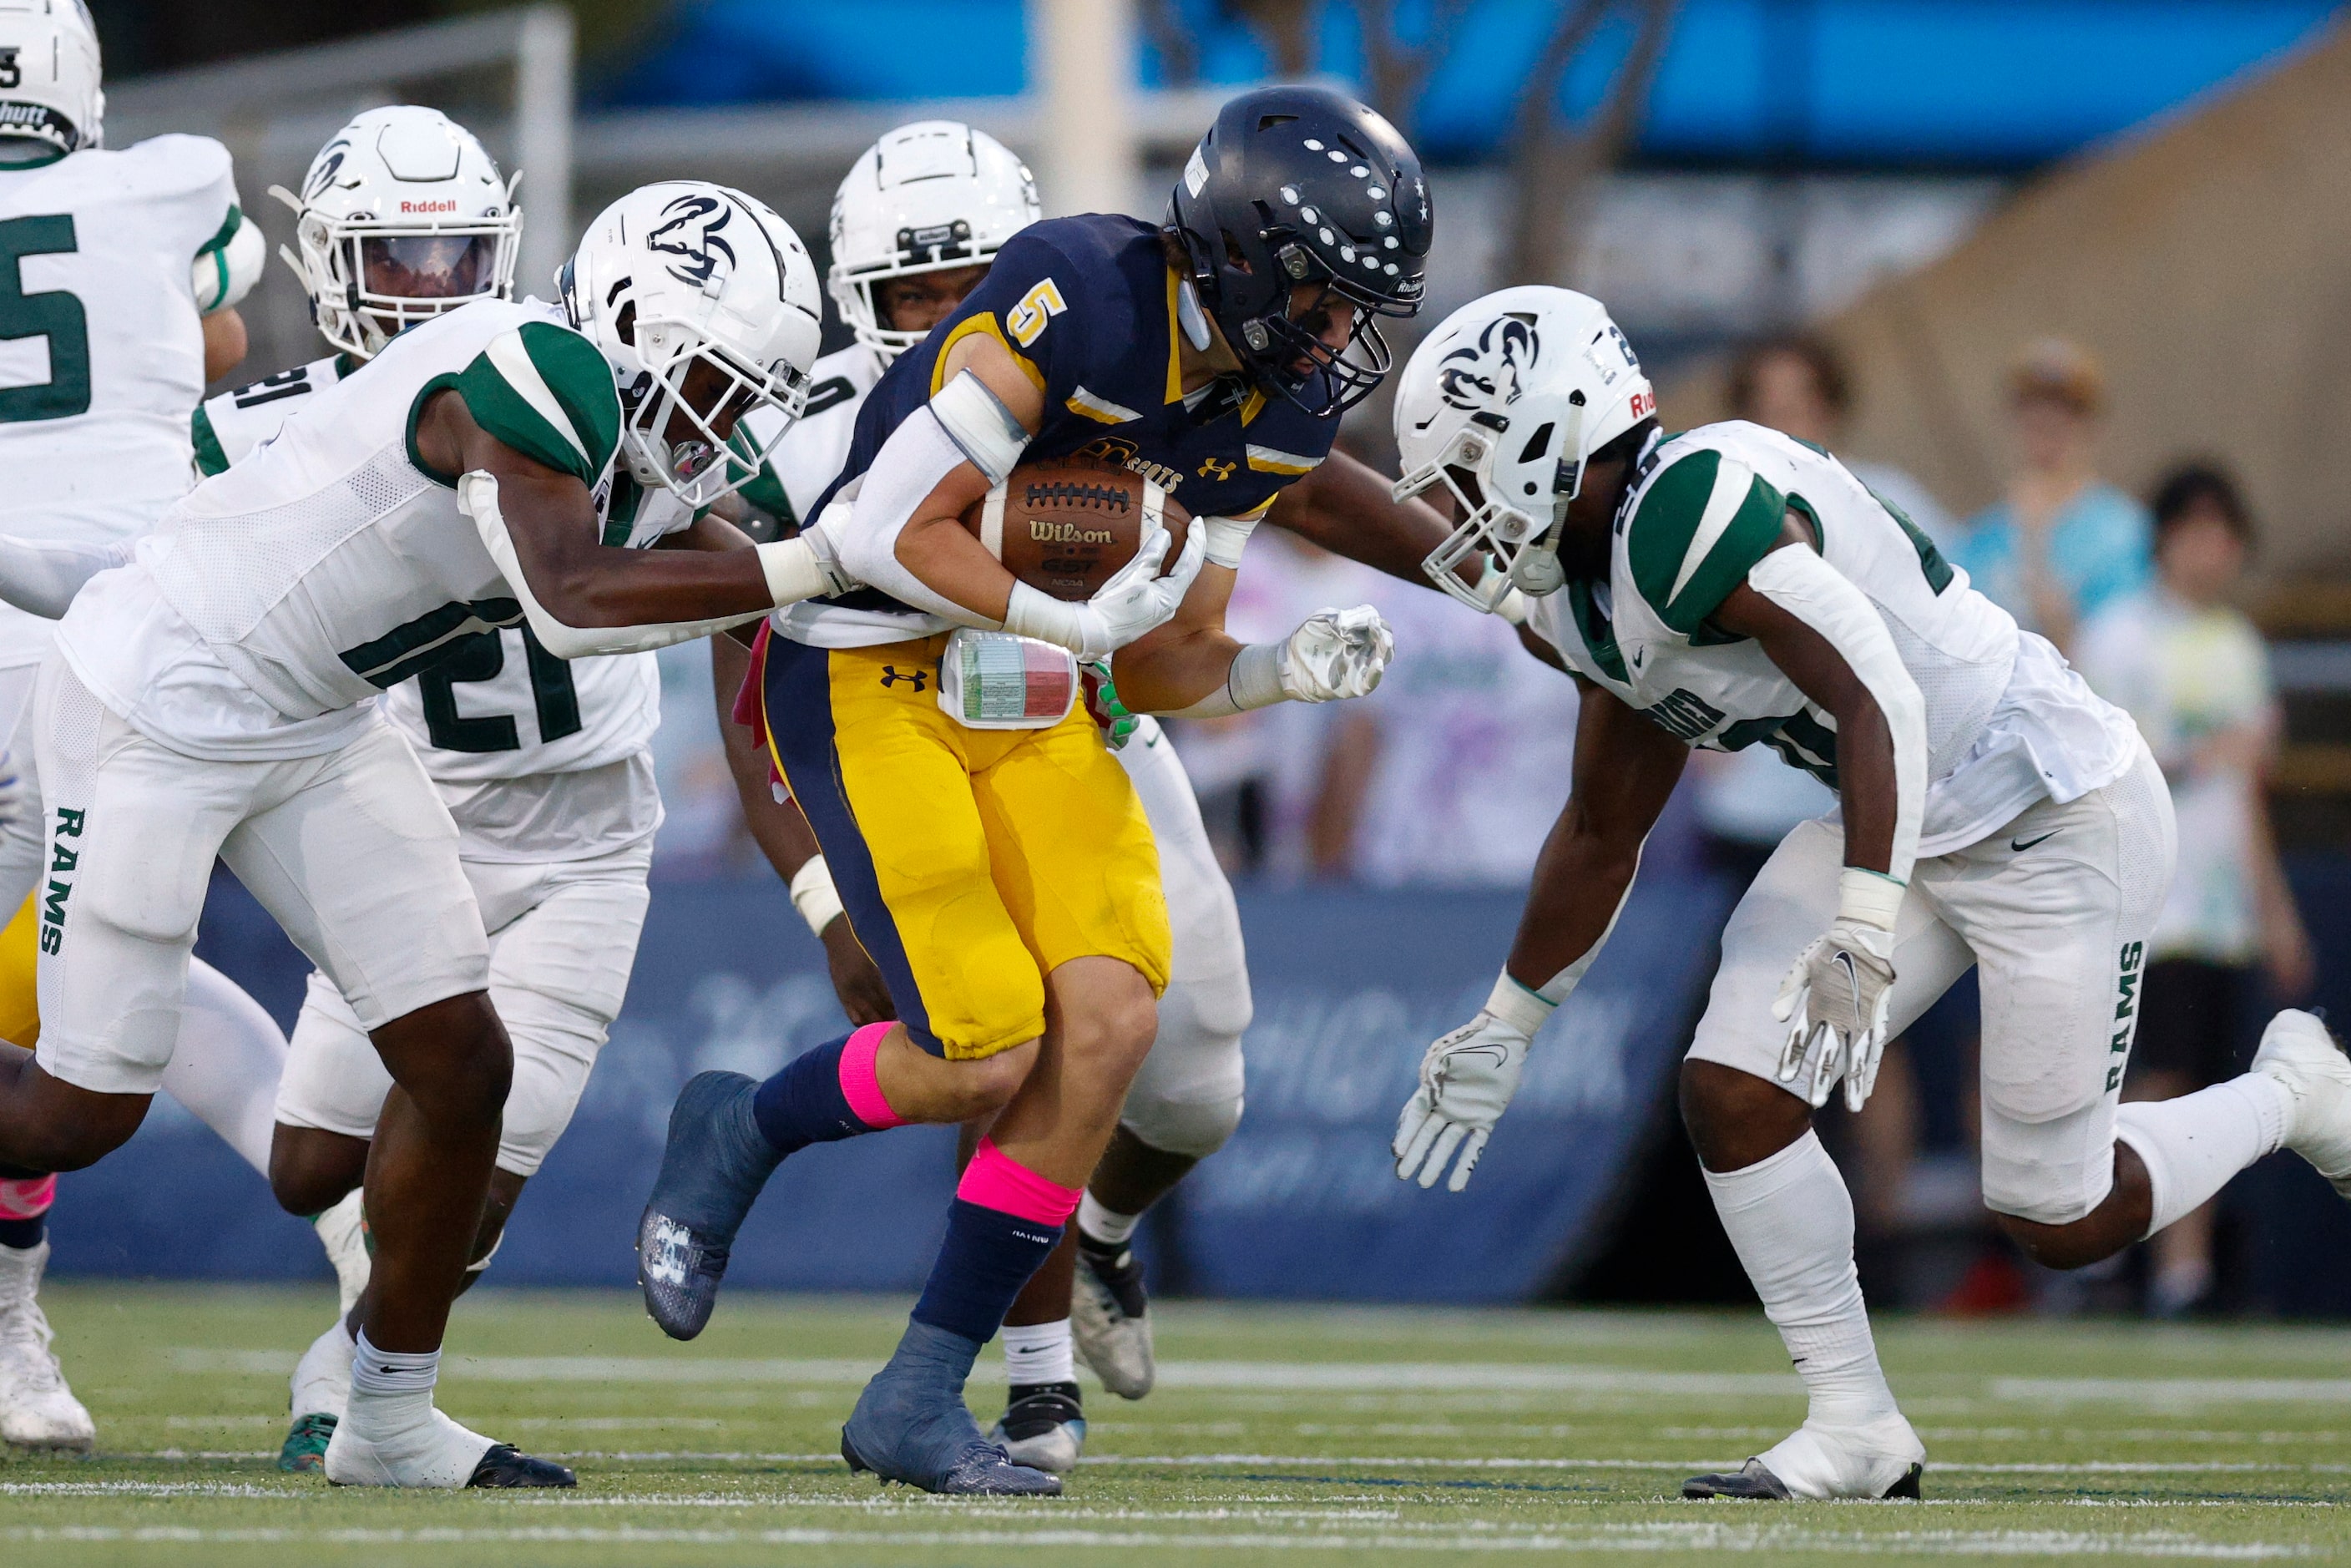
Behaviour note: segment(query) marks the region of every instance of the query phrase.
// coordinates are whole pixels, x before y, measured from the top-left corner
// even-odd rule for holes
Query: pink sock
[[[892,1109],[878,1082],[876,1061],[879,1047],[893,1025],[884,1022],[866,1025],[852,1032],[843,1048],[839,1068],[839,1084],[852,1112],[872,1130],[884,1130],[904,1124],[905,1120]]]
[[[982,1138],[959,1183],[956,1197],[964,1201],[1053,1227],[1062,1226],[1078,1206],[1083,1187],[1065,1186],[1016,1162],[999,1149],[990,1137]]]
[[[20,1179],[0,1179],[0,1220],[31,1220],[42,1218],[53,1206],[57,1177],[52,1174],[35,1178]]]

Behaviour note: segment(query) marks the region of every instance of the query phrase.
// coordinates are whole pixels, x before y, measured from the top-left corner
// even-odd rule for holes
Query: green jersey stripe
[[[1651,481],[1627,531],[1627,550],[1635,587],[1668,628],[1686,636],[1693,635],[1779,538],[1786,510],[1786,497],[1741,462],[1711,450],[1701,450],[1675,461]]]
[[[617,444],[620,414],[610,371],[601,353],[576,333],[548,324],[532,322],[496,337],[453,382],[475,420],[484,430],[523,455],[592,485],[611,460]]]
[[[200,404],[193,415],[192,429],[194,461],[200,473],[208,477],[225,471],[229,464],[208,413]]]

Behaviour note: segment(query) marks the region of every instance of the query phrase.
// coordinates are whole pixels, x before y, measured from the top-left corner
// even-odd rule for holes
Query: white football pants
[[[1240,926],[1232,890],[1213,853],[1190,781],[1175,748],[1155,719],[1145,716],[1118,757],[1135,787],[1156,840],[1173,938],[1170,978],[1159,1005],[1157,1035],[1126,1096],[1121,1122],[1141,1142],[1162,1152],[1204,1157],[1222,1147],[1240,1121],[1246,1083],[1241,1042],[1253,1013]]]

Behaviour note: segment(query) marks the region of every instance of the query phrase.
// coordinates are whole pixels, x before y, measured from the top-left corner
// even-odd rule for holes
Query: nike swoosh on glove
[[[1885,1045],[1894,970],[1892,932],[1842,916],[1803,950],[1783,980],[1772,1009],[1774,1019],[1790,1025],[1776,1073],[1780,1082],[1793,1085],[1810,1060],[1809,1080],[1795,1088],[1815,1108],[1824,1104],[1834,1086],[1843,1079],[1846,1108],[1858,1112],[1872,1092]]]
[[[1345,610],[1323,607],[1303,622],[1284,644],[1279,669],[1284,692],[1295,701],[1316,703],[1365,696],[1378,686],[1393,653],[1393,633],[1374,606],[1362,605]]]
[[[1392,1144],[1399,1180],[1416,1179],[1423,1189],[1433,1186],[1450,1162],[1454,1168],[1447,1190],[1458,1193],[1465,1188],[1493,1128],[1517,1090],[1531,1039],[1513,1026],[1482,1010],[1472,1021],[1433,1042],[1423,1055],[1417,1089],[1403,1109]]]

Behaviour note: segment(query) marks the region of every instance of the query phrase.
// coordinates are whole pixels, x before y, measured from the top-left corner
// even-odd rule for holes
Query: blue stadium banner
[[[1536,1045],[1518,1097],[1465,1193],[1426,1192],[1395,1181],[1387,1143],[1426,1043],[1475,1013],[1508,946],[1518,907],[1514,894],[1319,890],[1242,895],[1258,1015],[1249,1038],[1249,1109],[1239,1133],[1188,1182],[1152,1234],[1161,1271],[1199,1294],[1501,1302],[1536,1295],[1593,1235],[1660,1099],[1713,957],[1728,894],[1706,880],[1659,878],[1637,891],[1606,954]],[[718,1067],[764,1076],[793,1054],[846,1030],[816,946],[774,883],[659,884],[627,1006],[569,1133],[522,1197],[495,1271],[501,1284],[625,1285],[633,1278],[632,1239],[676,1089],[691,1073]],[[188,1115],[160,1097],[147,1126],[122,1152],[64,1180],[53,1228],[58,1272],[172,1277],[322,1277],[321,1252],[304,1224],[277,1212],[261,1181]],[[925,1273],[954,1183],[954,1134],[946,1129],[913,1129],[804,1151],[778,1173],[737,1245],[729,1281],[753,1287],[912,1291]],[[253,968],[266,941],[215,933],[213,952]],[[290,998],[288,976],[255,974],[266,1001]]]

